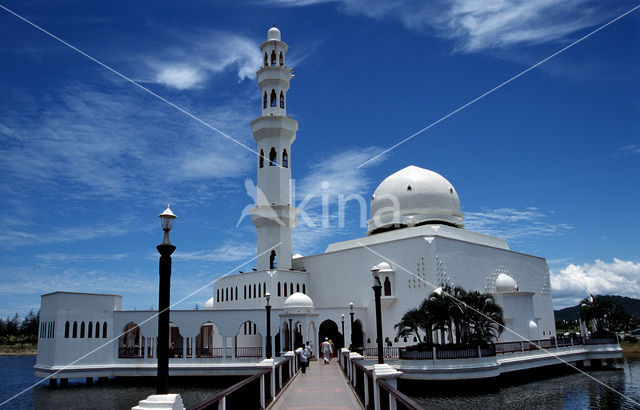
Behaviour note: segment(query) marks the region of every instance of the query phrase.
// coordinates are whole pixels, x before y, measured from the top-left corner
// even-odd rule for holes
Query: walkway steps
[[[267,408],[276,410],[319,409],[348,409],[361,410],[362,408],[358,400],[339,367],[338,363],[334,360],[329,365],[325,365],[320,361],[312,361],[306,373],[299,372],[294,379],[281,394],[277,400]]]

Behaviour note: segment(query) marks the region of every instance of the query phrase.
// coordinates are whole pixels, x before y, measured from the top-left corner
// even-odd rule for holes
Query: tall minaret
[[[293,69],[286,66],[285,57],[288,48],[287,44],[281,41],[281,32],[274,27],[268,31],[267,40],[261,46],[263,65],[256,73],[261,93],[262,115],[250,123],[257,146],[258,158],[256,207],[251,210],[252,221],[257,229],[257,250],[258,254],[257,265],[258,270],[278,269],[287,270],[292,267],[292,230],[296,224],[298,210],[292,206],[291,191],[291,167],[292,161],[291,144],[295,141],[298,122],[286,116],[287,93]]]

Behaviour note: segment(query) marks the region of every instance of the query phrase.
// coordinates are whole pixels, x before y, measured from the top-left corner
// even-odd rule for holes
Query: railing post
[[[437,351],[435,346],[432,347],[432,353],[433,357],[432,358],[434,366],[436,364],[437,356]]]
[[[573,338],[571,334],[570,336],[570,342],[571,346],[574,346]]]
[[[482,358],[481,347],[479,346],[477,346],[478,356],[480,358]]]
[[[380,388],[377,382],[378,379],[382,379],[386,380],[395,388],[397,388],[397,380],[402,374],[402,372],[396,370],[388,364],[375,364],[373,368],[373,382],[374,410],[381,410],[380,395]],[[391,410],[395,410],[396,408],[395,398],[389,393],[389,407]]]
[[[222,397],[219,403],[219,405],[218,410],[226,410],[226,396],[225,396],[223,397]]]
[[[276,394],[275,377],[275,361],[272,359],[263,359],[258,365],[259,368],[270,369],[270,375],[269,373],[270,381],[270,397],[275,398]],[[261,389],[264,389],[264,381],[265,380],[261,379]],[[263,397],[264,397],[264,392],[261,392]],[[263,406],[264,408],[264,403]]]
[[[520,342],[521,348],[521,352],[524,352],[524,341],[522,341]]]
[[[265,408],[265,403],[266,405],[265,398],[265,389],[264,376],[263,374],[260,378],[260,402],[261,408]]]
[[[369,386],[367,372],[363,370],[364,393],[364,408],[367,409],[370,405],[370,399]]]
[[[354,387],[354,389],[357,383],[356,370],[355,371],[356,365],[356,361],[363,360],[364,358],[363,356],[355,352],[350,352],[348,358],[349,356],[349,365],[351,377],[350,379]],[[366,373],[365,371],[365,375],[366,377]]]

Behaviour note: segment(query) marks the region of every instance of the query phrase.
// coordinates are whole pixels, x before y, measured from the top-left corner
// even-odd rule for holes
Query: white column
[[[380,410],[381,407],[380,402],[380,389],[377,383],[377,379],[384,379],[395,388],[397,388],[397,384],[396,379],[402,375],[402,372],[396,370],[387,364],[375,364],[373,371],[373,385],[374,407],[375,410]],[[395,410],[396,406],[395,400],[393,396],[389,395],[389,405],[390,409]]]

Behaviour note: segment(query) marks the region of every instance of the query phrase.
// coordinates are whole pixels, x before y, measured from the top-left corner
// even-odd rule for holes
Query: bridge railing
[[[379,395],[378,400],[380,404],[380,409],[402,409],[414,410],[423,408],[383,379],[376,379],[374,371],[363,365],[361,361],[364,357],[360,355],[356,355],[356,357],[350,357],[350,352],[342,350],[340,358],[340,364],[341,368],[348,380],[350,385],[363,408],[368,410],[374,409],[375,395]],[[375,386],[373,381],[376,380]]]
[[[205,400],[191,407],[190,410],[215,410],[238,409],[262,409],[267,407],[282,390],[291,379],[298,369],[297,360],[295,356],[291,356],[276,364],[271,368],[267,368],[254,375],[248,377],[208,399]]]

